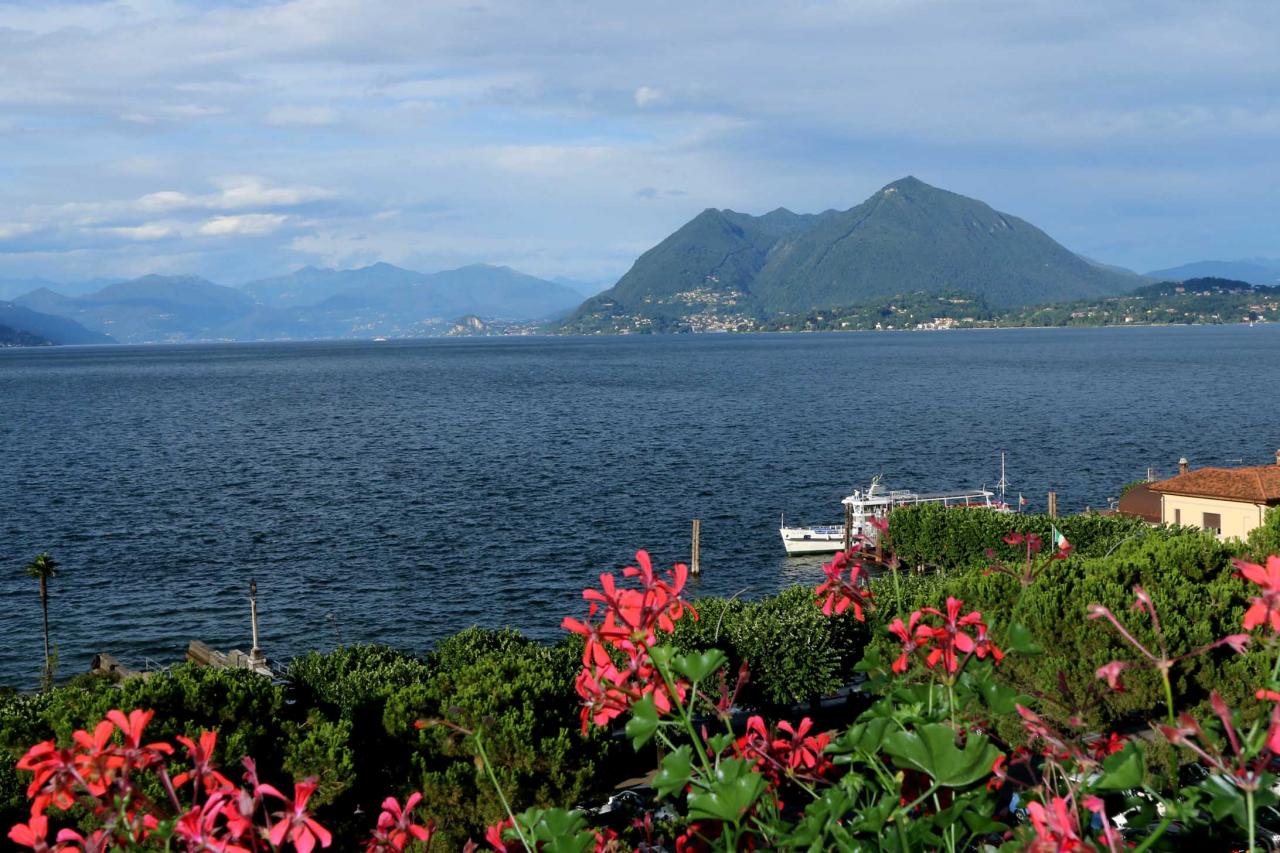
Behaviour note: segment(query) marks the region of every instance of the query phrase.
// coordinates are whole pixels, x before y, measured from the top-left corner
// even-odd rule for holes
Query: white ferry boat
[[[934,503],[949,507],[974,507],[1006,512],[1013,511],[1003,500],[997,500],[994,492],[984,489],[931,493],[918,493],[907,490],[887,490],[876,477],[866,491],[857,490],[842,500],[851,526],[850,541],[863,540],[873,544],[879,531],[871,522],[885,518],[893,508],[923,503]],[[784,517],[779,529],[788,556],[821,553],[834,553],[844,549],[846,538],[845,524],[787,527]]]

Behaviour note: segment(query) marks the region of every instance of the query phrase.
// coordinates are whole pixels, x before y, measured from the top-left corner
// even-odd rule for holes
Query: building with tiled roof
[[[1280,506],[1280,450],[1273,465],[1227,468],[1210,467],[1190,469],[1185,459],[1180,460],[1178,476],[1150,484],[1151,491],[1160,495],[1162,522],[1169,524],[1198,527],[1213,531],[1221,538],[1245,538],[1251,530],[1263,523],[1264,514],[1269,507]]]

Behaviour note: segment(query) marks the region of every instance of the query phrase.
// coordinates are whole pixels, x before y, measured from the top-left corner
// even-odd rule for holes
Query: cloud
[[[214,180],[221,188],[218,192],[200,195],[192,195],[172,190],[162,190],[149,193],[137,199],[136,206],[141,211],[170,211],[190,209],[236,210],[257,207],[292,207],[319,200],[332,198],[334,194],[327,190],[311,186],[270,186],[260,178],[249,176],[234,176]]]
[[[0,223],[0,241],[8,240],[29,235],[38,231],[40,226],[29,223]]]
[[[147,223],[142,225],[130,226],[118,226],[99,229],[101,233],[107,234],[134,241],[152,241],[165,239],[180,235],[180,230],[171,224],[155,223]]]
[[[661,90],[647,86],[641,86],[635,90],[633,97],[636,106],[643,108],[655,103],[659,101],[663,98],[663,94]]]
[[[217,277],[256,263],[267,271],[360,251],[427,264],[503,259],[586,279],[614,278],[643,250],[707,206],[747,210],[848,208],[894,177],[911,173],[1023,216],[1100,259],[1148,269],[1204,255],[1276,255],[1280,202],[1272,190],[1280,165],[1280,52],[1274,51],[1280,4],[1240,0],[1135,4],[1082,0],[1070,4],[885,0],[800,5],[709,0],[690,16],[686,4],[551,6],[527,0],[407,4],[386,0],[237,0],[228,4],[68,2],[8,4],[0,15],[0,110],[6,165],[0,211],[39,236],[41,275],[102,264],[101,274],[162,263]],[[19,271],[12,253],[0,261],[0,276]]]
[[[199,226],[197,233],[203,236],[259,236],[272,233],[285,223],[288,217],[276,214],[245,214],[233,216],[219,216],[211,218]]]
[[[270,108],[264,119],[265,124],[284,127],[294,126],[307,127],[319,127],[338,124],[339,120],[339,114],[337,110],[328,106],[309,106],[287,105]]]

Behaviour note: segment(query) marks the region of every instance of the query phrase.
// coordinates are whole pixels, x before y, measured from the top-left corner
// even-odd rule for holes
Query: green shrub
[[[1128,539],[1144,537],[1150,529],[1142,520],[1126,516],[1076,515],[1053,519],[1046,515],[1001,513],[985,509],[954,509],[935,504],[921,504],[893,510],[890,519],[890,539],[893,552],[906,567],[929,566],[945,569],[986,566],[986,549],[994,549],[998,555],[1016,559],[1016,551],[1001,541],[1008,532],[1035,533],[1043,538],[1048,546],[1052,528],[1056,527],[1072,544],[1075,555],[1098,558]]]
[[[1247,540],[1247,553],[1251,561],[1261,563],[1270,555],[1280,554],[1280,506],[1269,507],[1265,512],[1263,524],[1249,533]]]
[[[475,762],[475,736],[479,735],[505,795],[514,809],[577,802],[595,788],[615,783],[616,767],[603,778],[597,777],[614,745],[594,728],[588,738],[581,735],[574,678],[581,665],[581,646],[567,642],[548,648],[510,631],[488,631],[472,628],[442,643],[431,657],[431,676],[422,682],[400,687],[387,701],[383,724],[389,733],[412,732],[416,719],[447,720],[452,726],[433,725],[419,731],[409,744],[413,768],[420,779],[428,813],[442,830],[445,849],[459,848],[468,836],[479,837],[486,825],[506,817],[485,773]]]
[[[696,621],[686,617],[678,622],[671,643],[683,651],[703,651],[716,648],[726,653],[731,683],[744,660],[750,676],[739,700],[754,706],[786,705],[814,700],[848,683],[853,674],[853,667],[862,655],[867,636],[865,625],[848,613],[832,618],[825,617],[816,605],[811,587],[794,586],[774,596],[748,603],[735,599],[705,599],[694,602],[700,618]]]
[[[1097,668],[1113,660],[1137,661],[1141,656],[1104,620],[1089,620],[1086,609],[1094,602],[1108,607],[1149,649],[1156,641],[1148,618],[1131,611],[1134,584],[1142,585],[1156,605],[1171,655],[1187,654],[1228,634],[1238,633],[1250,591],[1231,569],[1232,546],[1195,530],[1158,530],[1124,541],[1110,556],[1053,561],[1024,592],[1017,579],[968,567],[932,576],[902,576],[903,614],[926,606],[940,608],[948,595],[983,613],[998,644],[1006,641],[1010,624],[1024,625],[1045,651],[1040,656],[1009,655],[1002,666],[1002,677],[1018,690],[1044,699],[1047,714],[1062,722],[1073,715],[1096,727],[1138,726],[1163,714],[1163,688],[1154,669],[1135,669],[1124,673],[1125,692],[1110,692],[1096,676]],[[1263,679],[1261,654],[1236,655],[1227,648],[1180,662],[1172,671],[1176,705],[1187,707],[1204,704],[1214,688],[1238,708],[1257,704],[1243,701]],[[898,644],[885,630],[892,607],[877,614],[873,644],[883,658],[897,657]],[[873,587],[882,602],[893,600],[893,584],[882,578]]]

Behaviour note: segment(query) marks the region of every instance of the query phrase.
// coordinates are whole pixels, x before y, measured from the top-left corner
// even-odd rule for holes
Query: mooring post
[[[852,531],[853,509],[851,505],[845,504],[844,534],[844,549],[847,553],[852,547]]]
[[[1055,491],[1050,491],[1048,494],[1048,514],[1050,518],[1057,518],[1057,495]]]
[[[695,576],[700,575],[700,519],[696,518],[692,522],[692,535],[691,562],[690,571]]]
[[[256,601],[256,579],[251,579],[250,584],[250,601],[251,617],[252,645],[250,655],[251,661],[256,665],[263,661],[263,656],[259,646],[258,625]]]

